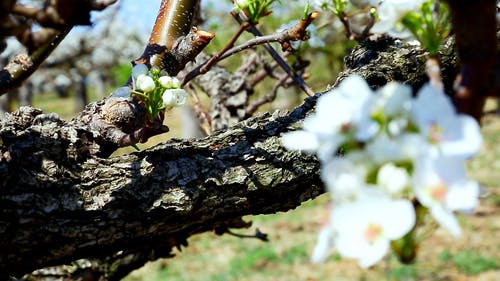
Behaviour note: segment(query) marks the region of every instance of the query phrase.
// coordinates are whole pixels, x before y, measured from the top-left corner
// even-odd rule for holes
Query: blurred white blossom
[[[410,176],[407,170],[403,168],[399,167],[390,162],[381,166],[377,174],[377,185],[384,191],[391,195],[397,195],[401,196],[406,188],[410,186]]]
[[[311,263],[318,263],[323,261],[329,256],[331,249],[334,245],[334,241],[333,237],[334,233],[331,224],[327,224],[321,229],[317,239],[317,243],[315,247],[311,256]]]
[[[348,140],[349,136],[353,133],[359,133],[360,139],[365,139],[375,132],[373,132],[375,123],[369,120],[364,115],[369,114],[365,111],[361,110],[372,96],[372,91],[361,77],[353,75],[345,79],[338,87],[323,95],[318,100],[316,114],[310,116],[305,119],[303,126],[304,130],[300,132],[294,132],[284,135],[282,140],[285,147],[289,149],[302,150],[309,152],[316,152],[321,161],[326,161],[333,157],[340,146]],[[363,130],[354,130],[358,126],[365,128],[369,131]],[[369,122],[367,124],[363,123],[365,121]]]
[[[469,211],[475,208],[478,203],[479,189],[477,182],[466,179],[464,164],[460,159],[445,157],[423,157],[416,162],[413,183],[415,194],[420,203],[429,209],[431,214],[436,220],[442,226],[455,236],[459,236],[461,233],[460,227],[452,212],[455,211]]]
[[[416,123],[422,135],[426,137],[428,141],[439,149],[439,153],[449,156],[456,156],[465,159],[469,158],[475,154],[480,148],[482,141],[479,124],[471,117],[463,114],[457,114],[454,109],[450,99],[442,92],[427,84],[421,88],[415,101],[412,112],[412,121]]]
[[[427,84],[420,89],[416,97],[412,97],[410,87],[394,82],[388,84],[373,92],[361,77],[353,75],[347,78],[334,89],[318,98],[316,112],[305,119],[301,130],[284,134],[282,139],[285,147],[317,154],[321,164],[321,178],[332,195],[333,206],[330,224],[320,234],[318,243],[314,251],[313,261],[323,260],[330,249],[321,249],[331,241],[342,256],[359,259],[361,267],[369,267],[381,259],[389,250],[390,241],[399,239],[413,230],[417,214],[409,200],[419,201],[421,208],[427,208],[434,219],[454,236],[460,235],[460,227],[453,213],[457,211],[470,212],[478,205],[479,184],[466,178],[464,162],[478,151],[482,139],[477,122],[469,116],[457,114],[449,99],[442,91]],[[416,247],[411,243],[401,240],[403,247]]]
[[[370,267],[380,260],[388,251],[390,247],[390,241],[401,238],[413,228],[415,224],[415,212],[411,203],[407,200],[392,200],[381,193],[373,192],[367,192],[356,201],[338,205],[332,211],[332,215],[331,220],[335,235],[335,247],[343,257],[359,259],[359,263],[361,267]]]
[[[384,0],[378,5],[377,9],[377,13],[379,21],[372,27],[371,31],[375,33],[387,33],[393,36],[402,38],[409,37],[410,33],[404,29],[402,25],[398,22],[409,12],[412,11],[416,11],[422,3],[427,0]]]

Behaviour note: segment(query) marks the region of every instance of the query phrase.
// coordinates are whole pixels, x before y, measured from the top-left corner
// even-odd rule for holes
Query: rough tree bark
[[[66,123],[53,114],[44,114],[39,110],[27,107],[1,117],[0,126],[0,279],[5,280],[11,276],[19,277],[40,268],[65,264],[70,266],[53,268],[35,272],[24,280],[71,280],[117,280],[149,260],[170,256],[171,248],[186,245],[186,239],[196,233],[212,231],[222,234],[229,228],[249,227],[241,216],[287,211],[322,193],[323,189],[319,176],[319,165],[314,157],[284,150],[280,142],[281,133],[300,127],[300,122],[314,107],[316,97],[305,99],[305,103],[290,113],[267,114],[246,120],[203,139],[173,140],[144,151],[117,157],[106,157],[114,147],[105,141],[107,132],[93,130],[86,119],[105,103],[92,104],[74,120]],[[367,78],[375,72],[380,76],[376,81],[402,80],[399,77],[410,77],[405,81],[412,85],[422,84],[425,78],[422,51],[414,47],[386,39],[376,42],[368,41],[353,50],[352,54],[346,61],[351,70]],[[444,73],[458,72],[453,52],[447,51]],[[379,84],[367,79],[374,87]]]

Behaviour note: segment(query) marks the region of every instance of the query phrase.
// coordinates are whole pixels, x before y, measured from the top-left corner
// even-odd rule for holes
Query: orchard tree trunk
[[[106,123],[105,111],[110,109],[110,99],[91,104],[70,122],[62,121],[56,114],[44,114],[38,109],[26,107],[0,118],[0,281],[15,277],[27,280],[118,280],[147,261],[171,256],[172,247],[187,246],[187,238],[194,234],[212,230],[221,235],[229,228],[249,227],[249,223],[242,221],[244,215],[268,214],[292,209],[324,192],[319,175],[319,164],[313,156],[285,150],[280,141],[282,133],[299,128],[301,121],[313,110],[317,97],[307,98],[302,105],[290,113],[278,112],[251,118],[203,139],[175,140],[133,154],[115,157],[107,157],[117,146],[113,141],[117,129]],[[355,48],[346,62],[350,68],[341,77],[353,72],[363,75],[374,87],[389,81],[405,79],[407,83],[417,86],[425,81],[423,51],[385,38],[376,42],[368,41]],[[456,73],[456,60],[451,51],[444,56],[444,73]],[[211,81],[209,71],[205,81]]]

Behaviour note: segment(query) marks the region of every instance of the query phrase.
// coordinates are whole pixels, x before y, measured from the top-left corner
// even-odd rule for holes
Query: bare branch
[[[265,95],[261,98],[255,101],[246,108],[246,115],[251,116],[257,111],[259,107],[270,102],[274,101],[276,97],[278,89],[283,85],[289,76],[287,75],[283,75],[275,84],[270,92]]]

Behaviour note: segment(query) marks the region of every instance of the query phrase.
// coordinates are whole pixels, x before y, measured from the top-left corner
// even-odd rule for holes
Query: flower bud
[[[155,89],[155,85],[154,80],[150,77],[144,74],[141,74],[137,77],[136,82],[136,88],[144,92],[149,92],[154,90]]]
[[[186,103],[187,97],[187,93],[182,89],[167,89],[163,94],[163,104],[168,108],[176,107],[181,106]]]
[[[166,88],[169,89],[180,88],[180,82],[176,77],[166,76],[160,76],[158,80],[160,84],[161,85]]]

